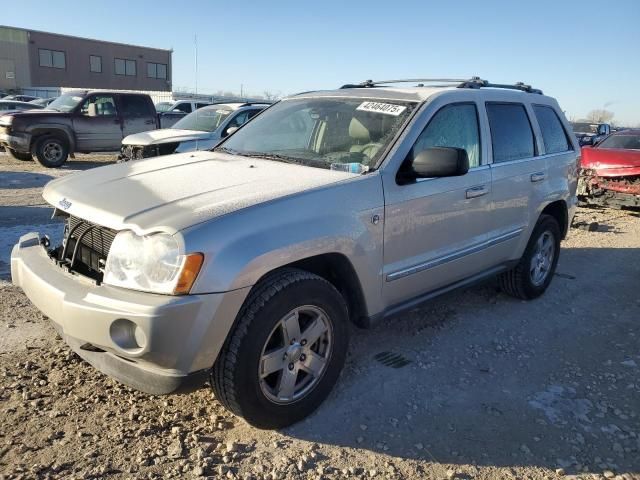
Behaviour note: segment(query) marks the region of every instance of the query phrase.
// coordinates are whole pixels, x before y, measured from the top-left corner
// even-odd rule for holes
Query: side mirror
[[[432,147],[419,152],[414,158],[410,168],[412,174],[417,178],[460,176],[467,173],[469,169],[469,163],[467,153],[465,149],[449,147]]]
[[[599,136],[602,135],[609,135],[611,130],[609,124],[600,124],[599,126],[598,124],[598,129],[597,131]]]
[[[235,126],[230,126],[232,127],[229,127],[223,132],[222,137],[226,137],[237,131],[239,127]]]

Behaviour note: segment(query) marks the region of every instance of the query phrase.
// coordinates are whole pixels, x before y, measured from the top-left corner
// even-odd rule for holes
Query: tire
[[[297,422],[309,415],[323,402],[337,381],[345,360],[348,346],[348,314],[345,300],[334,286],[319,276],[298,269],[283,269],[268,276],[253,289],[238,315],[236,323],[214,365],[211,375],[211,385],[218,400],[229,410],[257,428],[268,429],[281,428]],[[301,339],[289,343],[287,333],[297,322]],[[316,332],[326,329],[316,340],[305,342],[305,336],[315,337],[309,328],[312,324]],[[308,367],[314,363],[316,375],[307,373]],[[286,389],[286,379],[293,379],[292,388]],[[268,367],[268,359],[273,359],[272,368]],[[318,358],[324,358],[325,362],[318,362]],[[284,393],[290,390],[291,396]]]
[[[559,224],[554,217],[547,215],[541,215],[532,233],[524,253],[519,262],[513,269],[503,273],[499,276],[500,287],[506,293],[514,297],[526,300],[537,298],[545,292],[553,278],[559,257],[561,232]],[[538,256],[539,241],[553,248],[552,255],[550,259],[545,255]]]
[[[66,141],[58,136],[52,135],[45,135],[35,140],[34,149],[36,159],[41,165],[47,168],[57,168],[65,163],[69,155],[69,147]]]
[[[7,148],[5,149],[10,157],[17,160],[24,161],[31,161],[32,157],[31,153],[26,153],[18,152],[12,149]]]

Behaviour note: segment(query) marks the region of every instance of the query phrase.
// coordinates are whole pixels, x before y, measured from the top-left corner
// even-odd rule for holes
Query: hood
[[[35,116],[47,116],[52,117],[56,116],[63,117],[67,117],[71,115],[71,113],[61,112],[54,110],[43,109],[42,107],[33,106],[35,108],[27,110],[14,111],[8,114],[18,119],[19,118]]]
[[[598,175],[606,177],[619,176],[629,176],[640,175],[640,151],[636,150],[612,149],[600,148],[596,146],[595,148],[587,147],[582,149],[580,166],[585,169],[590,169],[595,170]]]
[[[255,158],[249,158],[205,151],[164,156],[101,167],[56,179],[48,183],[43,192],[44,199],[53,206],[70,214],[115,230],[132,229],[140,234],[155,231],[174,233],[195,224],[278,198],[352,178],[358,175]]]
[[[205,131],[185,130],[168,128],[166,129],[153,130],[126,136],[121,144],[125,145],[144,146],[156,144],[179,142],[201,139],[207,139],[211,136],[210,132]]]

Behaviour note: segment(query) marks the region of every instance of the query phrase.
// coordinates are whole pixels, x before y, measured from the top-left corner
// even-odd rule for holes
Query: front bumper
[[[21,287],[27,296],[52,322],[67,344],[83,358],[99,370],[127,385],[150,394],[163,394],[196,388],[204,382],[222,346],[249,289],[243,289],[222,293],[180,296],[159,295],[100,285],[81,275],[69,273],[50,259],[36,232],[23,236],[13,249],[11,256],[11,270],[13,283]]]
[[[30,135],[26,134],[14,134],[0,133],[0,146],[14,150],[23,153],[28,153],[30,150]]]

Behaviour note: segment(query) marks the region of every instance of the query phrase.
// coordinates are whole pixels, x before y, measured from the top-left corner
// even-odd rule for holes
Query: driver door
[[[116,107],[116,101],[112,95],[104,94],[97,94],[89,96],[80,106],[73,117],[74,129],[76,133],[76,150],[89,152],[94,151],[114,151],[119,150],[123,137],[122,122]]]
[[[453,147],[466,149],[471,169],[465,175],[435,178],[422,178],[404,183],[397,175],[384,175],[385,203],[383,293],[385,306],[390,307],[403,303],[459,281],[487,268],[490,261],[483,256],[490,223],[491,191],[491,170],[484,162],[481,153],[481,130],[477,106],[474,101],[444,105],[433,114],[411,145],[400,171],[410,165],[411,159],[424,149],[432,147]]]

